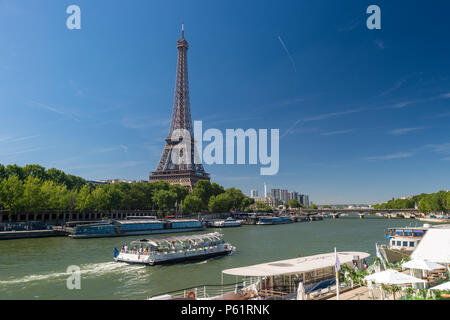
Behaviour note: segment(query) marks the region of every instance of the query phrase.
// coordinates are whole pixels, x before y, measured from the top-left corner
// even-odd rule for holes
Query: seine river
[[[372,254],[368,261],[372,262],[375,252],[375,242],[385,243],[384,230],[389,227],[415,225],[422,226],[418,220],[390,219],[375,217],[367,217],[363,219],[351,215],[340,219],[269,226],[243,226],[239,228],[219,229],[209,229],[205,232],[220,231],[224,234],[224,239],[237,247],[237,251],[232,255],[200,262],[150,267],[117,263],[113,261],[114,248],[141,237],[126,237],[95,239],[47,238],[0,241],[0,299],[144,299],[153,295],[196,285],[221,283],[221,270],[236,267],[333,251],[335,246],[340,251],[364,251]],[[81,268],[81,290],[68,290],[66,284],[68,276],[66,269],[73,264]],[[235,280],[225,278],[225,282],[229,283]]]

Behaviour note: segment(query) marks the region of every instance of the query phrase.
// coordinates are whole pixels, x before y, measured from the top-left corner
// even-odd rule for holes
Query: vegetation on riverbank
[[[419,211],[424,213],[439,212],[443,212],[450,211],[450,191],[440,191],[436,193],[428,194],[423,193],[406,199],[396,199],[390,200],[384,203],[373,205],[373,209],[404,209],[415,208],[417,203]]]
[[[156,210],[161,214],[175,208],[182,209],[183,213],[194,213],[208,210],[213,213],[234,210],[243,210],[252,204],[253,200],[245,196],[240,189],[233,188],[225,189],[216,183],[211,183],[207,181],[198,181],[191,193],[186,187],[178,185],[171,185],[166,182],[142,182],[130,184],[124,183],[97,185],[88,182],[82,178],[66,174],[62,170],[48,169],[38,165],[29,165],[22,167],[15,165],[4,166],[0,164],[0,209],[7,210],[12,214],[25,213],[37,213],[48,210],[80,212],[95,211],[110,212],[114,210]]]

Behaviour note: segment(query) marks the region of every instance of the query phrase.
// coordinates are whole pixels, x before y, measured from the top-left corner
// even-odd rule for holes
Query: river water
[[[0,299],[145,299],[156,294],[203,284],[221,284],[221,270],[231,268],[322,253],[333,252],[335,246],[338,251],[362,251],[370,253],[369,263],[373,260],[375,253],[375,242],[385,243],[384,229],[412,225],[423,225],[419,221],[402,219],[388,219],[377,217],[367,217],[361,220],[355,214],[338,219],[327,219],[320,221],[269,226],[243,226],[238,228],[220,229],[209,229],[205,232],[221,231],[226,241],[237,247],[235,254],[200,262],[150,267],[113,262],[113,252],[115,247],[119,248],[125,243],[147,236],[94,239],[51,238],[33,239],[7,240],[0,241]],[[67,268],[73,265],[79,266],[81,270],[81,290],[68,290],[66,284],[68,276]],[[225,283],[232,283],[235,279],[225,279]],[[164,235],[146,237],[164,237]]]

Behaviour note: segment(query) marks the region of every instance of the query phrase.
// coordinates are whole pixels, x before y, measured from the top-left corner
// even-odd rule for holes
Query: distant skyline
[[[0,0],[0,123],[0,163],[24,165],[33,163],[55,168],[92,180],[120,179],[145,180],[156,167],[168,132],[172,109],[178,39],[182,21],[189,46],[188,59],[192,120],[202,120],[205,128],[280,129],[280,170],[276,176],[260,176],[258,165],[205,165],[212,180],[226,187],[238,187],[248,194],[255,188],[262,195],[264,182],[270,188],[281,188],[306,194],[316,204],[370,204],[404,196],[450,189],[450,43],[448,39],[448,15],[450,4],[446,1],[410,1],[406,2],[349,0],[345,1],[213,1],[105,1]],[[371,3],[380,6],[382,14],[382,30],[366,29],[366,9]],[[66,8],[72,4],[81,6],[82,30],[68,30]]]

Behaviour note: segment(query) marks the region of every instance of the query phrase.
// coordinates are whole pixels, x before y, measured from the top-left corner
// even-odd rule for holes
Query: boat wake
[[[80,272],[82,278],[91,277],[98,277],[102,276],[106,274],[113,273],[120,271],[122,273],[127,273],[131,271],[136,271],[145,268],[145,266],[139,265],[132,265],[120,263],[112,262],[107,262],[105,263],[101,263],[80,265]],[[24,276],[24,277],[6,280],[0,280],[0,285],[7,285],[33,282],[38,281],[51,280],[55,280],[69,277],[73,273],[63,272],[50,272],[52,273],[30,275]]]

